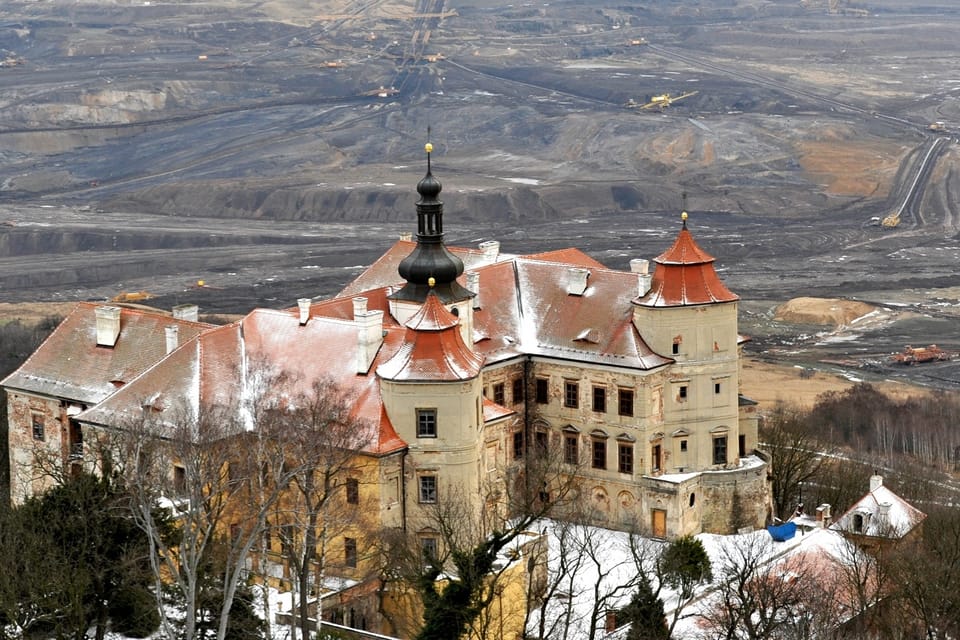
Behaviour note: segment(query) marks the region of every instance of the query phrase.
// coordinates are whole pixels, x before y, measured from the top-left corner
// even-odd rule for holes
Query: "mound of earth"
[[[774,319],[778,321],[800,324],[808,324],[832,326],[843,326],[875,310],[875,306],[862,302],[849,300],[825,298],[799,297],[791,300],[777,307],[775,311]]]

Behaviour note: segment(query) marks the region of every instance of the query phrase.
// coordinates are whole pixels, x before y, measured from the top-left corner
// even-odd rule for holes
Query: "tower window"
[[[543,431],[536,431],[534,435],[535,435],[536,454],[542,456],[548,452],[549,442],[548,432]]]
[[[419,503],[437,503],[437,477],[434,475],[423,475],[419,477]]]
[[[678,342],[674,342],[672,346],[672,354],[674,355],[678,355],[679,353],[679,348],[680,346]]]
[[[680,443],[680,451],[683,452],[687,452],[688,448],[688,441],[686,440],[681,440]]]
[[[416,409],[417,421],[417,438],[437,438],[437,414],[436,409]]]
[[[631,474],[633,473],[633,456],[634,450],[632,444],[620,442],[618,446],[618,468],[620,473]]]
[[[597,386],[593,386],[593,411],[601,413],[606,412],[606,391],[605,387]]]
[[[656,472],[660,471],[662,466],[662,446],[659,444],[655,444],[652,448],[651,462],[653,471]]]
[[[714,390],[715,394],[720,394],[721,392],[721,383],[719,382],[715,382],[714,385]]]
[[[606,442],[601,439],[592,439],[592,467],[595,469],[606,469]]]
[[[504,383],[497,383],[493,385],[493,401],[498,404],[502,405],[505,404],[505,387]]]
[[[727,436],[715,436],[713,439],[713,464],[718,465],[723,465],[727,464]]]
[[[564,406],[570,408],[578,408],[579,404],[579,386],[577,382],[569,381],[565,381],[564,388]]]
[[[346,502],[349,504],[359,504],[359,483],[357,479],[353,478],[348,478],[345,485]]]
[[[625,416],[629,417],[634,415],[634,393],[633,389],[625,388],[620,388],[618,391],[618,412],[620,416]]]
[[[549,386],[549,381],[545,378],[536,378],[536,402],[539,404],[548,404]]]
[[[34,440],[41,441],[45,441],[45,427],[43,417],[38,414],[32,414],[32,428]]]
[[[516,461],[522,459],[524,454],[524,431],[517,431],[513,433],[513,457]]]
[[[564,460],[567,464],[576,465],[579,461],[578,440],[578,436],[574,435],[565,435],[564,440]]]
[[[523,402],[524,398],[524,379],[519,377],[512,380],[512,399],[513,403],[518,403]]]
[[[678,400],[682,401],[688,398],[688,387],[685,385],[681,385],[678,390]]]
[[[344,540],[345,562],[345,567],[356,568],[357,566],[357,544],[356,539],[345,537]]]

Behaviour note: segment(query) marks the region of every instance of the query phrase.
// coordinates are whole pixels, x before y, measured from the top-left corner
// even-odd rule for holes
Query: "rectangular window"
[[[715,394],[720,394],[721,392],[721,383],[719,382],[715,382],[714,385],[714,390]]]
[[[517,431],[513,433],[513,459],[518,460],[522,459],[524,454],[524,431]]]
[[[723,465],[727,464],[727,436],[718,436],[713,438],[713,464],[718,465]]]
[[[344,562],[346,567],[355,568],[357,567],[357,543],[355,539],[346,537],[344,539]]]
[[[179,494],[185,493],[186,488],[186,472],[184,467],[177,465],[173,466],[173,482],[174,490]]]
[[[549,443],[549,434],[544,431],[536,431],[535,435],[536,455],[543,456],[548,453]]]
[[[417,438],[437,438],[437,418],[436,409],[416,409],[417,419]]]
[[[437,558],[438,554],[438,543],[436,538],[432,537],[423,537],[421,540],[421,550],[424,561],[429,562]]]
[[[741,458],[746,456],[746,442],[745,435],[741,434],[738,437],[738,453]]]
[[[678,342],[674,342],[672,346],[672,354],[674,355],[678,355],[679,353],[679,344]]]
[[[680,401],[685,400],[688,396],[688,388],[685,384],[679,387],[678,393],[678,397]]]
[[[634,389],[622,388],[618,390],[618,412],[620,416],[625,416],[629,417],[634,415]]]
[[[579,463],[578,440],[578,436],[570,434],[564,436],[564,461],[568,464],[575,465]]]
[[[599,439],[594,439],[592,442],[592,467],[595,469],[606,469],[606,441]]]
[[[498,404],[502,405],[505,404],[505,388],[504,383],[497,383],[493,385],[493,401]]]
[[[272,528],[269,524],[264,527],[263,533],[263,550],[270,551],[272,547]]]
[[[565,381],[564,386],[564,406],[570,408],[578,408],[579,404],[579,386],[577,382]]]
[[[548,379],[542,378],[536,378],[536,402],[539,404],[547,404],[549,401],[548,394],[549,396],[549,383]]]
[[[419,503],[437,503],[437,477],[433,475],[423,475],[419,477]]]
[[[652,470],[656,472],[661,470],[662,462],[662,448],[660,444],[652,446],[651,460]]]
[[[680,451],[683,452],[687,452],[688,448],[688,441],[686,440],[681,440],[680,443]]]
[[[513,403],[520,403],[524,401],[524,382],[523,378],[515,378],[512,382],[512,399]]]
[[[593,386],[593,411],[602,413],[606,411],[606,391],[605,387]]]
[[[45,441],[45,427],[43,417],[35,413],[32,417],[32,424],[33,438],[38,441]]]
[[[633,445],[629,443],[619,443],[618,448],[618,468],[620,473],[631,474],[633,473],[633,454],[634,452]]]
[[[359,504],[359,483],[357,479],[353,478],[348,478],[345,485],[346,502],[349,504]]]

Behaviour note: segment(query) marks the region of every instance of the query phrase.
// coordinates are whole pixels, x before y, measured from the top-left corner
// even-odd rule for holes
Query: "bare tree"
[[[819,441],[806,415],[795,409],[779,403],[770,415],[764,416],[761,428],[762,447],[770,454],[770,471],[772,475],[772,489],[775,511],[780,518],[787,519],[800,501],[801,483],[807,482],[816,476],[828,451],[824,450],[825,445]]]
[[[290,470],[290,491],[275,505],[271,519],[280,525],[280,534],[283,552],[296,584],[297,606],[301,637],[308,638],[310,631],[309,599],[312,584],[316,584],[317,600],[316,620],[322,617],[320,593],[328,563],[328,553],[331,540],[362,524],[363,511],[359,505],[364,473],[364,465],[359,453],[370,443],[370,430],[361,422],[351,417],[352,398],[335,387],[331,381],[315,381],[310,391],[290,401],[291,410],[281,412],[273,417],[282,433],[286,463]],[[360,550],[354,547],[350,558],[345,558],[343,563],[356,565]]]
[[[812,589],[823,589],[829,586],[814,582],[813,565],[797,555],[775,559],[771,541],[761,533],[736,544],[724,545],[715,569],[716,586],[701,615],[711,638],[718,640],[757,640],[795,636],[796,629],[804,627],[804,616],[812,609],[809,598]]]
[[[324,401],[296,392],[296,380],[263,367],[256,369],[245,395],[232,406],[177,407],[153,414],[150,402],[145,402],[144,419],[126,426],[119,435],[126,483],[132,493],[135,517],[150,539],[157,596],[164,581],[170,581],[185,603],[182,637],[193,638],[197,630],[203,572],[214,569],[221,594],[215,614],[218,640],[226,637],[232,603],[242,580],[247,576],[252,551],[261,545],[268,518],[296,480],[318,465],[317,453],[325,449],[311,442],[324,423],[302,424],[302,406],[322,406]],[[178,635],[172,621],[161,607],[164,631],[170,638]],[[337,397],[336,390],[318,385],[312,391]]]

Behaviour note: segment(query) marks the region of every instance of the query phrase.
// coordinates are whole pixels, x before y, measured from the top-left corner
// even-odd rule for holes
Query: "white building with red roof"
[[[380,503],[383,524],[415,528],[418,510],[454,493],[475,497],[482,509],[481,485],[510,465],[546,451],[560,457],[578,477],[594,523],[612,528],[639,528],[662,538],[764,525],[771,497],[764,461],[752,454],[758,437],[755,405],[738,394],[742,339],[737,330],[737,298],[717,276],[713,257],[700,248],[684,220],[674,244],[656,259],[652,275],[645,260],[634,260],[629,272],[609,269],[575,248],[526,256],[501,255],[498,242],[486,242],[478,249],[448,249],[444,244],[441,184],[431,173],[418,183],[416,238],[400,240],[337,297],[285,310],[254,310],[238,322],[220,327],[180,323],[178,342],[170,348],[140,348],[162,340],[168,320],[158,320],[141,336],[128,335],[145,314],[122,310],[120,338],[111,346],[95,340],[94,305],[81,306],[85,323],[69,317],[26,364],[2,383],[11,395],[11,462],[14,476],[31,478],[31,403],[52,402],[63,410],[44,419],[47,431],[60,430],[56,443],[71,442],[65,434],[116,427],[143,409],[144,398],[152,398],[151,411],[162,412],[205,403],[242,410],[239,400],[256,367],[268,366],[308,385],[318,379],[329,380],[354,397],[354,415],[371,430],[363,454],[382,461]],[[41,486],[16,481],[13,494],[20,500]],[[53,388],[64,384],[97,391],[84,394]],[[99,366],[103,359],[119,360],[113,368]],[[138,355],[118,357],[129,345]]]

